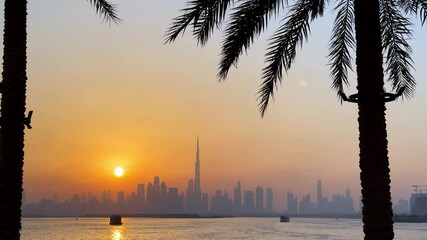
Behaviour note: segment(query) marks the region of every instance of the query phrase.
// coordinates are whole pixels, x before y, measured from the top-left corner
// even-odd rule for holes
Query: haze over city
[[[333,194],[332,198],[323,195],[323,187],[321,179],[317,181],[316,192],[311,199],[311,192],[299,198],[293,193],[286,190],[286,197],[281,194],[275,196],[274,191],[271,187],[265,187],[257,185],[255,190],[243,188],[240,179],[236,180],[236,185],[232,191],[217,186],[214,192],[205,192],[202,183],[203,175],[201,171],[200,149],[199,138],[197,138],[194,167],[194,177],[189,179],[186,189],[179,189],[172,184],[162,180],[159,176],[155,176],[152,182],[146,183],[137,183],[135,190],[129,193],[119,190],[115,195],[108,187],[100,194],[89,192],[74,193],[70,198],[60,201],[57,193],[51,198],[43,198],[36,201],[27,201],[26,191],[23,193],[22,210],[24,216],[81,216],[110,214],[116,212],[127,214],[196,214],[200,216],[272,216],[279,213],[285,212],[289,214],[318,214],[322,216],[336,214],[350,216],[359,216],[353,205],[361,206],[360,198],[352,199],[351,192],[347,187],[344,194]],[[123,177],[125,172],[123,167],[119,166],[114,169],[114,175],[118,178]],[[403,212],[407,213],[410,209],[403,207]],[[280,207],[284,204],[286,208]]]
[[[118,25],[101,24],[86,1],[62,0],[29,1],[28,30],[28,110],[34,110],[32,129],[26,132],[24,188],[29,201],[57,194],[64,199],[81,192],[101,192],[107,186],[113,191],[134,192],[135,183],[152,181],[154,176],[159,176],[183,190],[194,173],[195,139],[198,133],[201,139],[202,183],[204,191],[211,193],[220,186],[231,193],[238,178],[243,182],[245,189],[254,189],[258,185],[275,188],[275,203],[280,204],[276,198],[284,199],[287,189],[302,197],[309,192],[315,193],[317,180],[322,179],[325,186],[323,194],[342,193],[348,186],[356,200],[360,192],[358,155],[357,105],[348,103],[340,104],[331,86],[327,56],[327,47],[333,20],[329,17],[313,24],[310,40],[300,52],[294,65],[276,94],[275,102],[270,105],[264,118],[259,117],[256,95],[259,87],[267,39],[271,34],[262,34],[249,53],[241,58],[238,69],[232,69],[226,81],[219,83],[216,78],[221,34],[217,34],[204,48],[198,47],[190,33],[172,44],[164,45],[164,36],[171,20],[184,5],[184,1],[116,1],[122,23]],[[427,103],[423,98],[427,93],[427,75],[425,63],[427,32],[414,25],[413,56],[415,69],[414,76],[418,83],[414,99],[388,103],[387,117],[393,200],[408,199],[414,184],[425,184],[427,131],[425,126]],[[121,165],[126,173],[120,178],[114,177],[113,170]],[[351,74],[352,87],[345,90],[348,95],[355,92],[355,77]],[[285,205],[278,205],[276,209],[283,209]],[[275,31],[274,22],[269,31]]]

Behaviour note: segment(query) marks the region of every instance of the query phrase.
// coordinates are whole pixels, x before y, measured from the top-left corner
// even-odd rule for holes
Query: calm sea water
[[[109,240],[168,240],[175,239],[186,240],[209,239],[213,240],[242,239],[285,239],[324,240],[328,239],[339,240],[358,240],[363,239],[362,226],[361,220],[349,219],[326,219],[292,218],[290,223],[280,223],[278,218],[226,218],[204,219],[162,219],[140,218],[123,218],[123,226],[108,226],[109,218],[81,218],[77,220],[73,218],[23,218],[22,240]],[[395,223],[395,239],[427,240],[427,223]]]

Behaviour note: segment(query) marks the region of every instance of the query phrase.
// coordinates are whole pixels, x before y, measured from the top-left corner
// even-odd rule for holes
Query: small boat
[[[110,223],[108,224],[113,225],[121,225],[123,224],[121,220],[121,216],[119,215],[114,215],[110,216]]]
[[[280,222],[290,222],[290,218],[287,216],[280,216]]]

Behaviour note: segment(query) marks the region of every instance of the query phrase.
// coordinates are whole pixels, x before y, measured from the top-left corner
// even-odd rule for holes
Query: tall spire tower
[[[195,171],[194,188],[195,198],[196,204],[201,204],[201,194],[200,175],[200,161],[199,142],[199,137],[197,134],[197,145],[196,152]]]

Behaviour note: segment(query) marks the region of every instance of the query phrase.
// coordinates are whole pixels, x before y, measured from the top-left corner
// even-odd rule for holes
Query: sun
[[[119,166],[115,168],[114,171],[114,175],[117,177],[122,177],[124,173],[124,169],[120,166]]]

